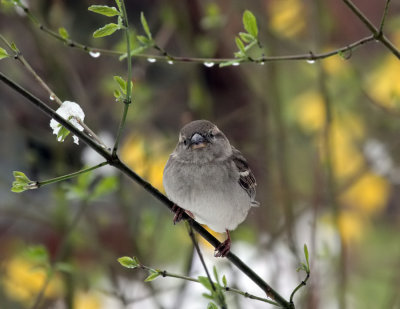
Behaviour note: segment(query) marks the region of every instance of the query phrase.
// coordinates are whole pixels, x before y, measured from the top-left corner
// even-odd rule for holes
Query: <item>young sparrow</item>
[[[212,123],[206,120],[198,120],[185,125],[180,131],[178,143],[174,151],[170,156],[164,170],[163,183],[167,195],[175,204],[174,208],[175,214],[174,223],[179,222],[184,211],[199,223],[207,225],[213,230],[221,233],[226,231],[227,239],[216,248],[215,257],[224,257],[229,253],[231,243],[229,231],[235,229],[246,217],[250,208],[260,204],[255,200],[256,190],[256,180],[248,165],[246,160],[238,150],[231,146],[225,135]]]

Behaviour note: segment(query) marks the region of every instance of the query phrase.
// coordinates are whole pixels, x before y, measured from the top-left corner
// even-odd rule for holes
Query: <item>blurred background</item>
[[[256,64],[249,63],[223,68],[196,63],[147,62],[156,51],[147,51],[148,57],[133,58],[133,99],[120,151],[122,160],[161,191],[163,168],[176,143],[179,130],[188,121],[205,118],[215,123],[248,160],[258,182],[257,197],[261,204],[232,235],[234,252],[286,298],[305,276],[295,268],[304,260],[303,243],[307,244],[310,252],[311,280],[295,297],[296,308],[400,308],[400,61],[378,42],[372,42],[345,54],[310,63],[306,61],[285,61]],[[1,82],[0,89],[0,308],[206,308],[208,301],[200,295],[207,291],[198,284],[163,277],[149,283],[143,282],[148,272],[123,268],[116,260],[121,256],[137,256],[144,265],[196,277],[204,274],[184,224],[173,226],[171,213],[143,189],[110,167],[71,180],[18,194],[10,192],[14,170],[23,171],[30,179],[42,181],[73,172],[101,161],[85,144],[75,145],[69,136],[64,143],[58,143],[49,126],[50,119]],[[190,57],[231,58],[237,49],[234,38],[243,29],[242,14],[246,8],[257,17],[260,39],[266,56],[319,53],[345,46],[372,34],[341,1],[293,0],[239,1],[144,1],[126,0],[134,47],[139,45],[134,36],[143,33],[140,23],[140,12],[144,12],[156,42],[172,55]],[[113,75],[126,76],[126,63],[113,56],[102,54],[95,58],[80,49],[70,48],[37,28],[19,11],[3,3],[0,10],[0,33],[18,46],[28,62],[61,99],[78,102],[86,113],[85,123],[112,147],[122,112],[122,104],[115,102]],[[54,30],[65,26],[73,40],[93,47],[124,51],[123,32],[102,39],[92,39],[92,32],[110,20],[87,10],[95,1],[27,1],[31,11],[43,25]],[[227,277],[228,285],[263,297],[263,292],[224,259],[214,259],[212,248],[200,241],[209,269],[214,265]],[[11,58],[0,60],[0,71],[55,108],[56,104],[20,63]],[[400,2],[392,1],[383,33],[400,49]],[[354,3],[378,26],[384,10],[385,1],[358,1]],[[273,306],[227,293],[228,308],[268,308]],[[102,1],[112,7],[113,1]]]

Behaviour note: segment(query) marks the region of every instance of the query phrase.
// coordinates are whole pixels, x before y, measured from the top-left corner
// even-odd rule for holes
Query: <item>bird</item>
[[[185,125],[180,131],[177,146],[169,157],[163,172],[163,184],[167,197],[175,204],[172,208],[175,215],[173,220],[174,224],[180,221],[184,212],[201,224],[207,225],[210,229],[220,233],[226,232],[228,238],[215,248],[214,257],[224,257],[230,252],[231,244],[230,231],[236,229],[238,225],[244,221],[250,209],[260,205],[255,199],[256,195],[256,180],[246,160],[239,150],[232,146],[223,132],[214,124],[207,120],[195,120]]]

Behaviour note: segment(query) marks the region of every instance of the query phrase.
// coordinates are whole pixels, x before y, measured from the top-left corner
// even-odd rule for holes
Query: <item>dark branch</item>
[[[174,203],[153,186],[138,175],[121,161],[117,156],[112,156],[112,153],[95,142],[87,135],[80,131],[59,115],[42,101],[14,82],[0,72],[0,80],[22,95],[43,112],[60,123],[74,134],[95,151],[106,159],[108,163],[118,169],[141,186],[171,210]],[[287,301],[278,293],[273,289],[259,276],[248,266],[230,251],[226,257],[240,270],[245,274],[265,292],[267,296],[274,300],[284,308],[295,308]],[[183,215],[183,219],[188,221],[192,228],[196,231],[215,248],[222,244],[204,228],[185,213]]]

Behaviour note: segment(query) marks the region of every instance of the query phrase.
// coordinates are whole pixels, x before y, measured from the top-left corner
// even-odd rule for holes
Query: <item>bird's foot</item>
[[[185,212],[185,210],[184,209],[180,207],[175,204],[172,206],[172,210],[175,214],[173,220],[174,225],[182,220],[183,215]]]
[[[226,257],[226,256],[230,251],[231,246],[231,242],[230,235],[228,230],[226,230],[228,238],[223,242],[215,248],[214,255],[216,257]]]

